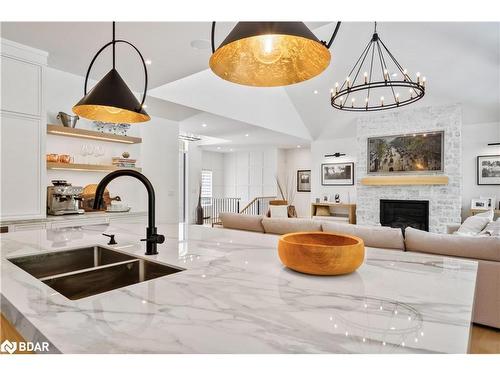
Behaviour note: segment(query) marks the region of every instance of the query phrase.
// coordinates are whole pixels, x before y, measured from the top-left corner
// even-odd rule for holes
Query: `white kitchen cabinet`
[[[41,155],[42,143],[40,129],[41,125],[39,119],[15,115],[8,113],[2,113],[0,127],[1,157],[1,211],[3,220],[14,218],[24,219],[40,217],[42,213],[41,209],[44,199],[42,195],[41,176]]]
[[[1,173],[0,215],[1,221],[14,220],[37,219],[46,217],[46,188],[45,184],[46,176],[45,153],[46,121],[46,114],[44,110],[44,75],[47,58],[47,53],[3,39],[1,39],[1,76],[0,153]]]
[[[41,116],[41,93],[42,66],[27,62],[10,57],[1,56],[1,73],[2,79],[1,96],[2,94],[1,107],[2,111],[6,111],[34,116]]]

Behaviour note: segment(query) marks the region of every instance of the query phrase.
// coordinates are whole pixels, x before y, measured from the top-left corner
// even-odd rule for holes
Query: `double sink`
[[[182,269],[154,262],[109,249],[98,246],[19,257],[7,259],[8,260],[50,287],[71,300],[75,300],[146,281],[183,271]]]

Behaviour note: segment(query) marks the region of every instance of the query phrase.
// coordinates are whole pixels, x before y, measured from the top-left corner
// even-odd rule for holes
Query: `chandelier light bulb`
[[[355,99],[356,98],[352,98],[351,101],[351,107],[354,107]]]
[[[399,93],[396,93],[395,95],[396,103],[399,104]]]
[[[417,72],[416,75],[417,80],[417,84],[420,84],[420,72]]]
[[[350,88],[350,77],[348,77],[350,76],[346,77],[347,88]]]
[[[380,101],[381,99],[381,104],[383,107],[384,103],[384,96],[381,96]]]
[[[404,75],[403,79],[404,77],[404,81],[407,81],[407,70],[405,67],[403,71],[403,77]]]
[[[387,81],[388,79],[388,73],[387,69],[384,69],[384,80]]]
[[[337,81],[335,84],[335,92],[337,95],[339,88],[339,84]]]
[[[422,77],[422,86],[425,86],[426,81],[426,77],[424,77],[426,76]]]
[[[368,73],[366,72],[364,72],[364,83],[367,84],[368,82]]]

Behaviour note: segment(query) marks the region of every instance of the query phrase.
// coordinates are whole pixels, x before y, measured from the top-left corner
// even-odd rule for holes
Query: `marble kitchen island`
[[[15,232],[1,235],[1,280],[2,312],[28,341],[48,341],[52,352],[71,353],[466,353],[468,349],[477,267],[477,262],[438,256],[368,248],[364,264],[353,274],[333,277],[309,276],[286,269],[279,261],[276,248],[278,236],[230,230],[191,226],[160,225],[158,232],[167,235],[166,243],[158,246],[159,254],[148,259],[186,269],[178,273],[77,300],[70,300],[11,263],[6,258],[75,248],[97,244],[106,247],[107,239],[101,233],[115,233],[118,245],[110,246],[116,250],[144,257],[144,243],[137,241],[144,237],[145,223],[137,223],[64,229]]]

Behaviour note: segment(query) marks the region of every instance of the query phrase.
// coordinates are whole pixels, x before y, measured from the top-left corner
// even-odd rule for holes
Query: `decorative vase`
[[[201,197],[200,195],[198,202],[198,204],[196,208],[196,224],[199,225],[203,225],[203,219],[204,217],[203,208],[201,204]]]

